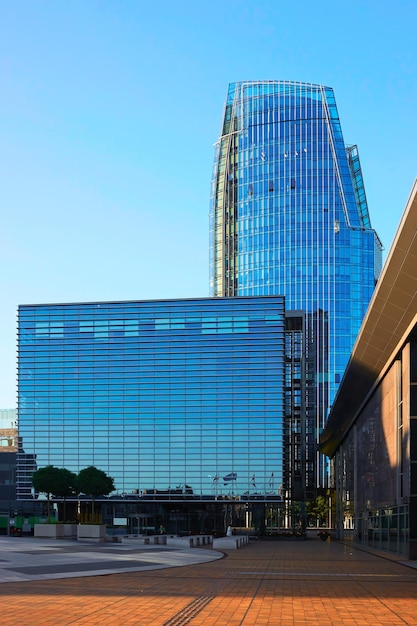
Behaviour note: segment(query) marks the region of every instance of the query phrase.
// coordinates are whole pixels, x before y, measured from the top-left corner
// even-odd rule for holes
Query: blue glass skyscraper
[[[33,503],[32,476],[35,466],[62,465],[76,473],[92,463],[112,476],[126,509],[121,517],[141,515],[155,527],[162,521],[174,532],[182,518],[187,530],[215,530],[221,517],[224,527],[233,522],[264,532],[267,519],[269,530],[300,523],[293,502],[312,499],[326,482],[325,463],[318,453],[317,443],[375,285],[381,266],[381,244],[370,223],[357,148],[344,144],[332,89],[317,85],[269,81],[233,83],[229,88],[221,135],[216,147],[211,203],[211,298],[201,299],[19,306],[18,382],[19,448],[17,454],[17,499]],[[115,515],[113,500],[105,515]]]
[[[306,368],[307,396],[302,412],[305,417],[312,450],[326,419],[381,269],[381,243],[371,226],[357,148],[344,143],[333,90],[320,85],[281,81],[250,81],[230,84],[227,96],[221,133],[217,143],[212,184],[210,219],[210,295],[220,296],[285,295],[287,310],[303,310],[306,315]]]

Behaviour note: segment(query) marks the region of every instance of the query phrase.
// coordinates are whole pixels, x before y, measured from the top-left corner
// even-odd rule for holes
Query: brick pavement
[[[417,625],[417,570],[337,542],[324,542],[312,539],[306,542],[266,541],[253,542],[241,550],[228,552],[224,559],[201,564],[167,569],[77,578],[8,583],[1,584],[1,624],[5,626],[96,626],[186,626],[202,626],[355,625]]]

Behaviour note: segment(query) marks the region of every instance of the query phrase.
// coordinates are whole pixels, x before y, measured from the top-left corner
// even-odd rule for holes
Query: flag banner
[[[232,472],[223,477],[224,484],[225,483],[236,480],[237,478],[237,473],[233,472]]]

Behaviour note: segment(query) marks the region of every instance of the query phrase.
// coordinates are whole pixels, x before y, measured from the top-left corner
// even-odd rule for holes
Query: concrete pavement
[[[212,550],[171,548],[164,546],[145,545],[130,541],[126,543],[82,542],[67,540],[49,540],[26,537],[9,538],[3,537],[0,541],[0,583],[92,576],[130,571],[144,571],[169,567],[176,567],[214,560],[223,557],[222,553]],[[0,595],[2,590],[0,585]]]
[[[169,560],[175,551],[160,546],[135,553],[135,559],[141,562],[157,551],[161,560],[152,564],[162,568],[137,571],[131,566],[133,555],[127,549],[120,554],[121,545],[84,545],[85,552],[61,552],[58,561],[72,567],[94,563],[110,563],[117,553],[117,561],[124,560],[127,566],[122,574],[103,567],[80,572],[70,572],[71,578],[40,578],[53,572],[22,571],[21,554],[28,554],[39,540],[14,538],[5,541],[14,543],[2,568],[8,572],[33,577],[26,581],[1,583],[1,623],[7,626],[66,626],[73,625],[128,626],[132,625],[173,626],[264,626],[298,625],[319,626],[385,625],[394,626],[408,624],[417,626],[417,569],[334,541],[322,542],[315,538],[304,542],[270,541],[257,541],[242,549],[230,551],[223,559],[208,560],[213,553],[211,548],[186,550],[187,555],[174,557],[176,566],[183,559],[182,567],[171,567]],[[38,549],[28,567],[48,565]],[[44,548],[54,559],[64,547],[50,545]],[[0,545],[2,560],[6,552],[2,539]],[[21,550],[17,547],[20,541],[26,542]],[[99,576],[88,575],[94,572],[107,573]],[[207,553],[205,562],[196,562]],[[196,560],[186,564],[188,558]]]

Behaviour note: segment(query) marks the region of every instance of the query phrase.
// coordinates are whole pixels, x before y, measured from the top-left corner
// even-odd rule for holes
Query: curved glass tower
[[[229,84],[221,133],[217,142],[212,183],[210,218],[210,289],[213,296],[285,295],[287,310],[303,310],[306,316],[307,400],[304,408],[311,437],[316,441],[327,417],[381,269],[382,245],[371,225],[357,148],[344,143],[333,90],[317,84],[280,81],[249,81]]]

